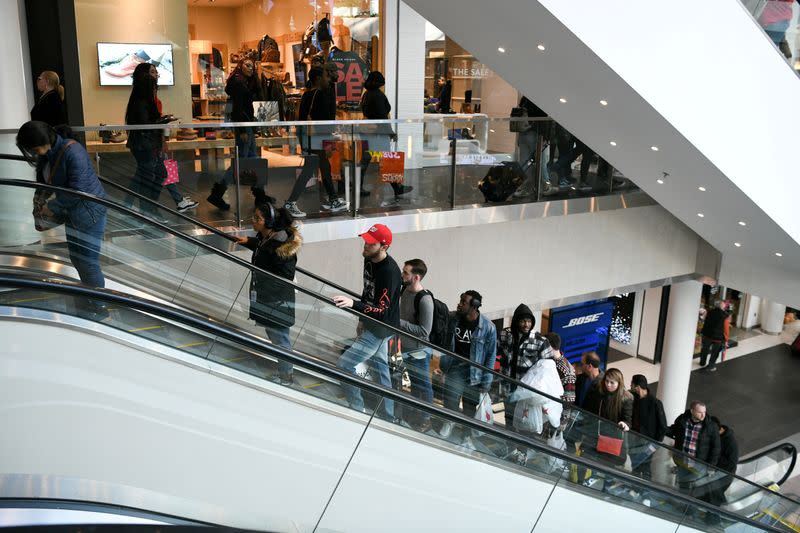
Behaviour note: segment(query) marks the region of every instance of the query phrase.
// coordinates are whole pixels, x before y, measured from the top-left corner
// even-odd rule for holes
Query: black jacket
[[[601,388],[603,386],[602,381],[593,386],[588,393],[583,407],[588,411],[608,420],[615,424],[623,422],[630,427],[632,426],[633,402],[632,395],[626,391],[621,410],[619,413],[610,413],[607,399],[608,393],[603,392]]]
[[[720,435],[720,456],[716,466],[722,470],[735,474],[739,460],[739,451],[737,442],[733,431],[730,427],[722,425],[726,432]]]
[[[622,440],[623,444],[619,456],[614,458],[605,454],[606,459],[619,463],[624,463],[627,457],[627,440],[625,436],[625,431],[616,425],[620,422],[625,422],[630,428],[632,423],[633,397],[626,390],[620,413],[611,413],[607,400],[608,394],[602,391],[602,380],[592,386],[586,397],[583,407],[588,411],[606,420],[603,422],[592,417],[585,416],[580,424],[580,432],[583,433],[582,440],[587,449],[596,449],[600,435]]]
[[[598,374],[597,378],[592,379],[586,373],[581,373],[576,376],[576,406],[585,407],[585,403],[590,391],[598,385],[599,381],[604,377],[602,372]],[[590,380],[592,383],[588,385],[589,389],[584,393],[583,390],[586,385],[586,380]]]
[[[451,104],[452,88],[452,82],[448,80],[443,86],[439,95],[439,113],[450,113]]]
[[[720,457],[721,446],[717,423],[716,425],[707,415],[702,424],[697,443],[695,458],[710,464],[713,466],[717,464]],[[668,434],[675,440],[675,448],[679,451],[683,452],[686,426],[691,419],[690,409],[686,411],[677,417],[674,423],[670,428]]]
[[[391,110],[391,105],[383,92],[378,88],[366,90],[362,96],[360,104],[364,119],[373,120],[381,120],[389,118]],[[385,124],[376,124],[374,125],[366,125],[360,126],[359,131],[363,134],[393,135],[394,131],[391,125]]]
[[[374,263],[367,259],[364,260],[364,282],[361,301],[355,301],[353,307],[356,310],[392,326],[399,327],[400,321],[399,303],[402,284],[400,268],[392,257],[387,255],[381,262]],[[379,336],[385,336],[384,332],[378,333],[370,324],[366,324],[367,329],[371,329]],[[383,331],[388,331],[383,328],[378,328]]]
[[[60,97],[57,91],[53,90],[43,95],[35,104],[30,113],[32,120],[45,122],[51,126],[61,125],[66,124],[66,116],[63,102]]]
[[[718,340],[724,340],[724,323],[728,316],[726,312],[719,308],[715,308],[708,312],[702,330],[702,335],[711,339]]]
[[[295,323],[295,291],[293,286],[262,273],[254,272],[251,277],[250,294],[250,318],[263,326],[290,327]],[[293,227],[286,231],[285,241],[278,238],[267,240],[259,233],[256,237],[249,238],[245,246],[254,251],[251,263],[260,268],[290,281],[294,278],[297,260],[297,254],[302,244],[302,239],[296,228]]]
[[[253,106],[253,102],[257,99],[259,89],[257,81],[249,82],[241,73],[236,73],[229,78],[225,87],[225,92],[229,95],[231,104],[231,120],[234,122],[251,122],[255,121]]]
[[[154,100],[142,99],[130,101],[126,113],[126,123],[130,125],[157,124],[161,118]],[[163,137],[161,128],[153,130],[133,130],[129,131],[128,140],[126,145],[130,150],[137,151],[153,150],[156,151],[161,150]]]
[[[660,442],[664,437],[668,428],[662,402],[649,393],[643,398],[634,395],[633,406],[633,422],[632,429],[643,435]]]

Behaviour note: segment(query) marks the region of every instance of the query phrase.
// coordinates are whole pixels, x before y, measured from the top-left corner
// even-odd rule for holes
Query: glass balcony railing
[[[435,118],[382,121],[289,122],[230,124],[202,123],[158,126],[157,135],[163,136],[163,152],[137,158],[126,145],[129,136],[139,134],[149,126],[112,126],[73,128],[74,135],[81,136],[100,176],[156,200],[166,207],[183,210],[200,221],[217,226],[239,226],[246,223],[256,194],[265,193],[276,200],[276,205],[290,204],[309,218],[350,217],[535,202],[634,191],[637,187],[565,129],[549,119],[496,119],[481,115],[440,115]],[[0,143],[13,148],[15,130],[0,131]],[[252,137],[254,148],[241,141]]]
[[[26,267],[28,258],[52,262],[67,255],[88,285],[101,285],[95,265],[106,278],[179,309],[190,309],[217,323],[264,342],[271,336],[263,324],[265,316],[290,316],[287,340],[272,339],[297,356],[283,364],[297,364],[297,357],[379,382],[384,390],[396,390],[408,398],[424,398],[420,380],[431,379],[435,394],[424,404],[449,407],[453,412],[461,410],[458,401],[464,388],[453,369],[467,376],[473,367],[490,378],[489,397],[496,412],[492,424],[505,427],[504,411],[541,414],[541,423],[511,425],[504,429],[539,445],[509,447],[495,437],[453,427],[422,409],[396,402],[396,396],[383,398],[349,383],[336,390],[336,400],[433,437],[539,471],[545,471],[603,494],[611,493],[644,507],[659,507],[662,500],[630,485],[640,483],[679,494],[741,517],[780,515],[784,521],[797,521],[797,504],[749,481],[686,456],[673,449],[632,432],[624,432],[616,425],[493,371],[493,365],[483,367],[354,311],[336,307],[330,298],[342,290],[316,277],[299,272],[293,283],[256,268],[246,260],[223,252],[225,246],[180,232],[176,227],[187,222],[157,209],[152,219],[114,202],[22,180],[0,179],[0,197],[27,195],[29,203],[35,190],[54,192],[56,200],[76,211],[67,224],[42,233],[39,242],[4,246],[2,254],[14,256],[10,269]],[[216,338],[196,332],[169,334],[181,350],[263,376],[271,370],[253,363],[264,358],[255,350],[236,351]],[[165,330],[160,323],[140,324],[114,310],[77,297],[68,302],[4,293],[5,306],[36,307],[52,305],[91,320],[120,321],[144,335],[159,338]],[[30,210],[0,212],[3,227],[33,226]],[[541,454],[542,445],[567,456],[603,466],[603,473],[594,472],[579,460],[574,468]],[[255,287],[269,286],[269,294],[282,294],[279,304],[252,296]],[[610,454],[598,445],[601,435],[622,443],[618,452]],[[87,229],[104,215],[105,230]],[[471,418],[475,406],[465,400],[462,411]],[[547,404],[553,419],[546,423],[542,405]],[[420,363],[430,356],[435,373]],[[735,503],[725,498],[735,493]]]

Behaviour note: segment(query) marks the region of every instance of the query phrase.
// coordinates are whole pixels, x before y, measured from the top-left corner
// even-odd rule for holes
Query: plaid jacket
[[[501,333],[498,344],[501,360],[501,369],[504,374],[514,379],[521,379],[530,368],[540,359],[553,358],[553,352],[546,338],[536,332],[531,332],[527,337],[523,337],[519,342],[519,350],[515,353],[514,338],[510,328],[504,328]]]

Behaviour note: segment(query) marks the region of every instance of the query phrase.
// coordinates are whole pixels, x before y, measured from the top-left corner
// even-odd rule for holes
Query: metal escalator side
[[[175,224],[156,222],[139,213],[109,201],[53,187],[15,180],[0,180],[0,187],[40,188],[74,196],[82,201],[99,203],[108,209],[111,236],[103,245],[103,268],[108,276],[172,305],[202,313],[222,324],[242,330],[258,338],[265,339],[264,330],[250,322],[249,282],[252,275],[273,277],[274,283],[290,286],[296,294],[295,312],[297,316],[292,332],[291,344],[294,352],[310,360],[332,366],[336,364],[342,351],[352,345],[358,321],[372,322],[370,318],[353,311],[336,308],[324,293],[340,293],[329,285],[315,280],[289,282],[252,266],[247,261],[223,251],[205,241],[178,231]],[[606,467],[629,475],[630,468],[650,463],[652,475],[637,469],[637,475],[668,490],[677,490],[691,496],[699,486],[705,491],[730,475],[709,465],[687,458],[661,444],[631,432],[625,435],[629,450],[636,451],[636,465],[607,464]],[[586,428],[593,428],[596,436],[598,427],[614,427],[609,423],[570,405],[562,405],[559,399],[547,397],[551,401],[572,413],[572,425],[566,431],[562,446],[568,442],[591,442]],[[745,479],[732,478],[731,490],[740,488],[748,497],[748,504],[736,511],[745,517],[774,495]],[[692,486],[682,486],[673,471],[673,456],[682,464],[692,464]],[[374,328],[382,328],[386,338],[398,337],[407,345],[406,340],[430,345],[389,326],[375,322]],[[532,398],[542,399],[546,396],[498,373],[492,372],[494,380],[507,382],[515,388],[529,390]],[[17,247],[17,253],[48,253],[48,244]],[[196,347],[199,354],[209,357],[215,347],[213,343]]]
[[[190,311],[112,291],[45,279],[0,275],[2,321],[21,321],[40,325],[50,323],[58,327],[81,326],[68,320],[82,300],[93,299],[113,308],[110,318],[99,327],[83,321],[96,335],[109,335],[107,329],[120,330],[119,342],[132,335],[141,339],[137,344],[146,349],[154,343],[191,356],[181,362],[246,385],[243,379],[214,368],[231,367],[258,379],[280,358],[294,364],[300,380],[288,388],[272,383],[263,390],[315,408],[318,413],[325,411],[364,424],[364,429],[316,525],[324,524],[330,506],[340,505],[343,479],[363,478],[363,474],[347,474],[348,467],[361,460],[357,453],[361,446],[370,447],[379,438],[400,446],[424,446],[442,462],[459,461],[459,468],[475,469],[473,475],[490,476],[485,465],[497,467],[496,475],[512,475],[517,482],[568,492],[587,501],[610,503],[628,511],[644,513],[652,520],[716,531],[738,524],[746,529],[776,531],[784,530],[761,520],[788,513],[780,497],[768,491],[756,510],[758,521],[708,503],[709,483],[694,486],[692,495],[644,480],[626,471],[615,469],[595,458],[572,453],[568,447],[553,448],[540,440],[472,419],[375,383],[367,382],[331,366],[269,343],[256,336]],[[434,432],[421,433],[395,420],[380,420],[381,404],[389,398],[409,412],[424,412],[433,417],[437,425],[444,421],[454,423],[464,439],[445,438]],[[338,394],[343,385],[358,387],[370,397],[366,414],[352,411]],[[7,354],[1,377],[9,383],[28,378],[22,371],[8,372],[14,365],[13,357]],[[28,490],[32,484],[5,480],[0,485],[1,497],[22,497],[26,494],[9,494],[14,488]],[[547,514],[543,508],[522,516],[535,524]],[[571,427],[564,430],[564,442],[571,442],[577,417],[571,417]],[[117,496],[124,500],[125,490],[95,493],[112,500]],[[216,346],[211,352],[192,350],[201,340]],[[393,493],[402,480],[380,480]],[[396,463],[398,458],[384,453],[376,458],[381,462]],[[130,463],[141,465],[149,459],[144,455],[129,457]],[[159,449],[176,451],[174,442],[159,442]],[[550,505],[549,490],[543,491],[544,507]],[[208,519],[204,516],[179,515],[189,519]],[[224,441],[234,442],[238,437],[229,434]],[[445,472],[428,472],[419,475],[441,474]],[[232,525],[251,526],[247,521]],[[448,488],[446,498],[457,488]],[[209,487],[214,484],[214,478],[208,478]],[[425,479],[413,479],[417,483],[425,483]],[[179,406],[186,401],[176,397]],[[497,530],[507,524],[496,523]],[[437,486],[448,486],[441,480]],[[430,493],[430,498],[443,496]],[[123,506],[129,501],[116,501]],[[415,509],[407,513],[415,517]]]

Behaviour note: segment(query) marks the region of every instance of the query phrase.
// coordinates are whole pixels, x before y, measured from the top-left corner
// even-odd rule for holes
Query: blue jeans
[[[101,243],[104,233],[106,222],[105,208],[98,210],[97,217],[94,221],[85,220],[80,225],[82,229],[77,229],[72,220],[68,221],[65,226],[66,238],[70,260],[77,271],[83,284],[94,287],[104,287],[104,276],[99,263],[101,248]]]
[[[433,403],[433,392],[430,373],[430,364],[432,353],[429,348],[422,349],[410,352],[404,359],[407,367],[411,384],[411,392],[413,396],[429,404]],[[424,421],[430,419],[430,414],[424,411],[420,411]],[[420,355],[424,353],[426,357],[418,358],[411,357],[413,355]]]
[[[235,134],[235,144],[238,149],[238,154],[239,158],[253,158],[257,157],[254,129],[250,127],[246,127],[244,128],[237,128]],[[239,137],[243,134],[247,134],[247,140],[243,140]]]
[[[177,206],[183,199],[183,195],[178,191],[176,184],[173,183],[165,186],[164,187],[167,191]]]
[[[290,328],[283,326],[265,326],[266,334],[270,341],[277,345],[291,350],[292,349],[290,337]],[[288,378],[292,376],[293,372],[293,365],[290,363],[279,358],[278,361],[278,373],[281,378]]]
[[[392,387],[388,364],[388,349],[387,338],[377,337],[373,332],[366,330],[357,338],[352,346],[342,354],[337,363],[338,367],[351,373],[355,373],[356,366],[363,362],[370,361],[372,367],[378,375],[378,382],[387,387]],[[342,384],[348,402],[353,409],[364,411],[364,401],[360,388],[346,384]],[[394,418],[394,400],[384,399],[383,404],[386,417],[390,419]]]
[[[162,156],[157,152],[151,149],[146,150],[130,150],[136,161],[136,171],[129,189],[157,203],[163,186],[163,182],[167,175]],[[140,208],[141,212],[155,215],[157,211],[156,206],[140,203]],[[130,197],[130,207],[133,203],[133,199]]]
[[[787,31],[790,25],[789,19],[784,21],[780,21],[770,24],[763,26],[765,32],[775,44],[775,45],[779,45],[781,41],[785,38],[786,31]]]
[[[469,375],[471,366],[465,363],[459,362],[453,362],[446,375],[445,383],[444,404],[445,408],[456,411],[459,411],[459,401],[461,400],[463,404],[463,415],[473,418],[476,412],[480,397],[480,391],[478,386],[473,386],[469,384]]]

